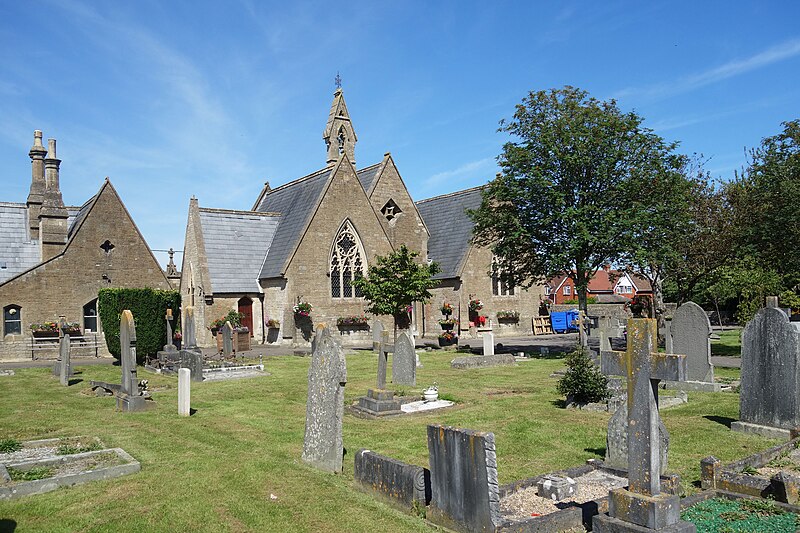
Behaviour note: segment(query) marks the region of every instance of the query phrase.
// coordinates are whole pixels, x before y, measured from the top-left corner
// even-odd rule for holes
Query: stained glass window
[[[352,280],[365,274],[365,255],[360,241],[350,221],[346,220],[342,225],[336,237],[332,248],[330,262],[331,294],[332,298],[347,298],[362,297],[361,291],[353,287]]]

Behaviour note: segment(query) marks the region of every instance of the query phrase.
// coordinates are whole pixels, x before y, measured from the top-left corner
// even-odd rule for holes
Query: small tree
[[[565,361],[568,368],[565,374],[559,381],[557,385],[557,391],[576,403],[584,403],[597,402],[607,399],[610,395],[607,385],[608,379],[592,361],[583,347],[579,347],[576,351],[568,354]]]
[[[431,278],[441,270],[436,263],[425,265],[414,260],[420,253],[410,251],[404,244],[399,249],[384,257],[378,256],[374,265],[369,268],[367,276],[355,279],[352,284],[358,288],[369,302],[366,311],[376,315],[392,315],[395,321],[395,326],[405,330],[409,325],[408,311],[414,302],[426,302],[433,296],[429,291],[438,284]]]

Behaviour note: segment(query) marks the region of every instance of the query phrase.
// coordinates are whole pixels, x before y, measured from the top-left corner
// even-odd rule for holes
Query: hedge
[[[99,315],[109,351],[115,357],[120,358],[119,329],[122,310],[129,309],[133,314],[136,331],[137,361],[142,364],[147,356],[153,356],[162,349],[166,341],[166,325],[164,317],[168,308],[173,309],[173,332],[180,323],[180,307],[181,299],[178,291],[166,291],[147,288],[106,288],[100,290],[98,294]]]

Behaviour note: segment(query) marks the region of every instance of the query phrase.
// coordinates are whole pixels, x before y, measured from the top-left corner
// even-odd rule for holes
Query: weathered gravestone
[[[474,532],[495,531],[502,523],[497,472],[494,434],[437,425],[429,425],[427,430],[431,484],[431,504],[428,519],[440,525],[460,531]]]
[[[146,408],[146,401],[149,397],[144,382],[140,384],[137,375],[136,336],[134,319],[130,310],[123,310],[120,322],[120,360],[122,371],[122,377],[120,385],[96,381],[89,382],[96,392],[112,393],[116,396],[118,408],[124,411],[137,411]]]
[[[604,465],[616,469],[627,470],[628,466],[628,413],[627,402],[623,400],[608,422],[606,450]],[[669,436],[667,429],[659,417],[658,426],[658,447],[660,451],[660,475],[666,472],[668,464]]]
[[[305,431],[302,459],[320,470],[337,473],[342,471],[343,450],[342,429],[344,410],[344,389],[347,379],[345,356],[343,350],[332,337],[327,327],[321,327],[316,334],[312,359],[308,374],[308,392]]]
[[[69,379],[72,374],[70,355],[70,344],[71,342],[69,334],[64,334],[61,338],[59,344],[59,357],[60,363],[59,374],[60,384],[64,386],[69,386]]]
[[[629,488],[609,491],[609,513],[597,515],[593,518],[593,531],[597,533],[639,531],[643,528],[661,531],[678,532],[695,532],[694,524],[680,520],[680,505],[679,496],[662,494],[660,486],[661,458],[659,447],[658,381],[668,379],[674,381],[686,380],[686,358],[682,355],[654,353],[657,336],[655,319],[628,319],[628,343],[626,352],[605,352],[601,358],[601,369],[604,374],[626,376],[628,393],[628,468]]]
[[[203,366],[204,362],[202,354],[196,343],[196,331],[193,306],[187,306],[184,310],[183,331],[184,329],[184,341],[183,346],[178,355],[179,364],[181,368],[189,368],[192,381],[200,382],[203,381]]]
[[[495,347],[494,336],[492,332],[488,331],[482,333],[483,349],[483,356],[495,356]]]
[[[394,349],[389,344],[389,336],[388,332],[384,331],[376,350],[378,362],[377,369],[376,389],[368,389],[367,396],[359,398],[358,406],[352,408],[356,411],[369,416],[392,416],[402,414],[400,401],[394,399],[394,392],[386,389],[386,380],[388,353]]]
[[[230,322],[226,321],[221,330],[222,338],[222,351],[224,356],[230,356],[233,352],[233,328]]]
[[[380,320],[375,319],[372,326],[373,342],[373,351],[378,351],[383,338],[384,326]]]
[[[710,322],[706,313],[699,305],[691,301],[683,304],[677,308],[674,314],[670,329],[672,338],[672,350],[666,353],[677,353],[686,355],[687,363],[687,381],[713,383],[714,379],[714,371],[711,362],[711,352],[710,337],[712,332]]]
[[[672,330],[672,318],[664,319],[665,329],[665,353],[675,353],[674,350]]]
[[[65,335],[66,325],[65,317],[62,316],[59,321],[59,326],[58,330],[59,336],[59,349],[57,359],[52,369],[53,376],[60,378],[62,372],[65,350],[62,343]],[[72,376],[72,370],[70,366],[68,369],[68,376]],[[66,352],[69,356],[69,343],[66,347]]]
[[[379,496],[393,504],[398,504],[405,510],[411,509],[415,502],[426,506],[431,500],[430,477],[430,471],[423,467],[409,464],[362,448],[355,454],[354,467],[354,476],[356,484],[359,488]]]
[[[406,331],[402,331],[399,335],[395,343],[392,361],[392,382],[396,385],[416,385],[416,355],[414,342],[412,337]]]
[[[756,433],[767,437],[790,439],[790,430],[800,427],[800,323],[792,323],[783,311],[775,307],[768,307],[759,310],[751,321],[747,323],[742,336],[740,406],[740,421],[732,422],[731,429],[735,431]]]
[[[175,352],[177,349],[173,342],[173,336],[172,325],[171,323],[173,319],[172,309],[167,309],[165,318],[166,324],[166,343],[163,347],[163,351]]]

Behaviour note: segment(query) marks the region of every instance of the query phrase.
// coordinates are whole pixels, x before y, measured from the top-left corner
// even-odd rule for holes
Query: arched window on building
[[[366,274],[366,256],[361,242],[350,220],[345,220],[341,226],[334,240],[330,255],[330,263],[331,297],[336,298],[357,298],[362,297],[361,291],[352,285],[352,280]]]
[[[3,335],[22,334],[21,307],[13,304],[3,307]]]
[[[83,306],[83,325],[84,331],[90,330],[92,332],[98,332],[98,326],[97,299],[94,299]]]
[[[503,272],[503,271],[494,257],[492,263],[492,292],[493,296],[513,296],[515,293],[515,287],[512,277]]]

